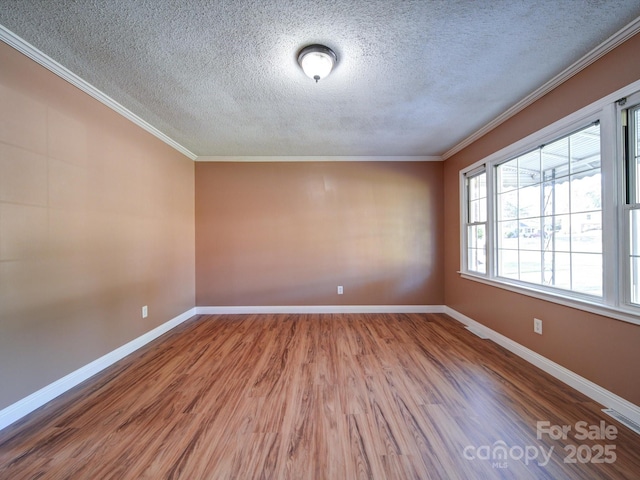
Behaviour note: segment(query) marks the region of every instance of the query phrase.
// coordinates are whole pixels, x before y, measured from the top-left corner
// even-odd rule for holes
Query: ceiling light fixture
[[[298,62],[306,75],[313,79],[317,82],[321,79],[329,75],[337,61],[337,56],[330,48],[318,44],[314,44],[303,48],[298,55]]]

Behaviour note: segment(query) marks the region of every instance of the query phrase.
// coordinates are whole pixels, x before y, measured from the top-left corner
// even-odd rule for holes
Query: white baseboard
[[[640,424],[640,407],[609,391],[585,378],[537,353],[499,333],[468,317],[447,306],[443,312],[472,329],[472,331],[481,333],[491,340],[582,393],[604,406],[615,410],[624,416]]]
[[[211,306],[195,307],[111,352],[7,407],[0,411],[0,430],[16,421],[143,346],[193,316],[200,314],[243,314],[312,313],[445,313],[468,327],[478,334],[483,335],[532,364],[605,406],[613,409],[636,423],[640,423],[640,408],[634,404],[506,337],[447,306],[441,305],[406,305],[402,306],[253,306],[244,307],[224,306],[219,307]]]
[[[196,314],[197,309],[193,308],[101,357],[48,385],[0,411],[0,430],[13,423],[23,417],[87,379],[115,363]]]
[[[86,365],[9,406],[0,411],[0,430],[8,426],[87,379],[113,364],[193,316],[200,314],[240,314],[313,313],[443,313],[446,308],[442,305],[407,305],[405,306],[249,306],[195,307]]]
[[[196,313],[212,315],[221,314],[301,314],[324,313],[445,313],[445,305],[332,305],[330,306],[200,306],[196,307]]]

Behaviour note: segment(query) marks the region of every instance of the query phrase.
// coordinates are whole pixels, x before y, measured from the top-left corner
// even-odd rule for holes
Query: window
[[[483,274],[487,273],[487,267],[486,263],[487,253],[486,245],[487,203],[486,174],[483,169],[481,172],[475,172],[466,177],[467,203],[466,223],[467,241],[467,270]]]
[[[495,167],[497,191],[495,201],[497,213],[497,276],[598,296],[602,295],[603,262],[602,245],[600,152],[600,125],[590,125],[568,136],[558,139]]]
[[[467,278],[543,299],[640,324],[640,80],[633,84],[485,158],[461,171],[461,274]]]
[[[628,233],[629,244],[627,249],[629,258],[628,273],[629,278],[628,301],[634,305],[640,305],[640,104],[636,104],[622,111],[622,117],[626,182],[626,197],[624,207],[625,229]],[[626,99],[618,103],[626,107]],[[640,99],[634,98],[636,101]]]

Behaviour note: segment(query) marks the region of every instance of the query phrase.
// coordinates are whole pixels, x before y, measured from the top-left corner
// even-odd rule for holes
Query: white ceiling
[[[473,1],[469,0],[281,0],[178,0],[0,0],[0,24],[115,100],[197,156],[259,157],[286,156],[391,156],[440,157],[586,55],[604,41],[640,16],[640,0]],[[339,61],[332,75],[316,84],[303,74],[296,61],[297,51],[310,43],[323,43],[336,51]]]

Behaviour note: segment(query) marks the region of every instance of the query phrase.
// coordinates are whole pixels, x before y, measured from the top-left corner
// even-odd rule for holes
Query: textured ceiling
[[[341,0],[234,0],[220,1],[192,0],[0,0],[0,23],[198,156],[440,156],[575,62],[640,15],[640,0],[477,1],[465,0]],[[310,43],[324,43],[336,51],[339,61],[332,75],[316,84],[305,76],[295,61],[298,50]]]

